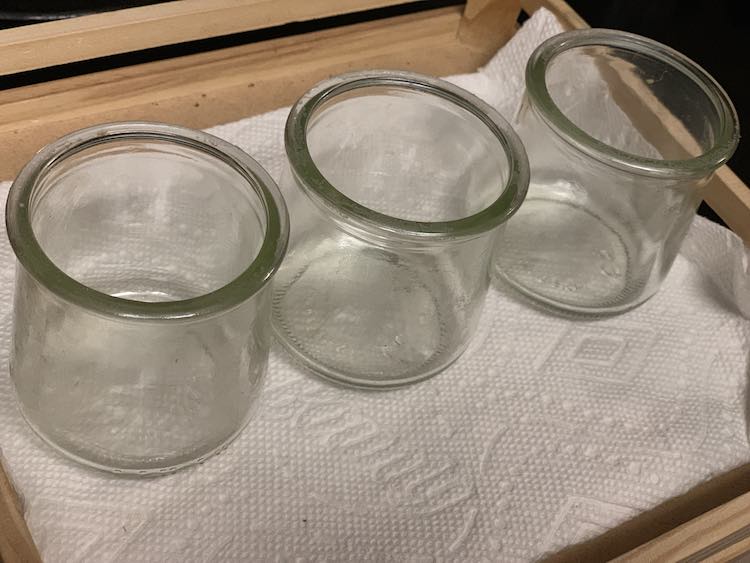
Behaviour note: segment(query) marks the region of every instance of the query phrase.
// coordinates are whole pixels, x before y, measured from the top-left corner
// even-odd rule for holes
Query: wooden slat
[[[750,188],[738,177],[734,173],[727,165],[719,169],[707,188],[704,198],[706,202],[736,234],[742,238],[746,245],[750,245]]]
[[[750,493],[747,493],[671,531],[615,560],[618,563],[666,563],[687,559],[691,561],[728,561],[750,551]]]
[[[563,0],[521,0],[521,7],[527,14],[531,15],[541,7],[544,7],[553,13],[561,24],[566,30],[580,29],[589,28],[588,23],[569,5]]]
[[[41,562],[40,557],[24,519],[21,505],[14,489],[3,467],[2,460],[0,460],[0,560],[4,563],[34,563]]]
[[[698,559],[692,560],[696,563],[699,561],[702,563],[747,563],[750,559],[750,538],[744,538],[746,539],[730,545],[729,547],[704,558],[700,554]]]
[[[336,15],[407,3],[411,0],[180,0],[153,5],[126,9],[15,28],[0,31],[0,75],[4,75],[100,57],[189,41],[272,27],[292,22],[310,20]]]
[[[547,559],[545,563],[577,563],[583,561],[608,561],[633,550],[666,534],[680,526],[704,515],[710,511],[734,500],[750,491],[750,464],[740,467],[695,486],[690,490],[638,515],[601,535],[583,543],[571,546]]]
[[[520,0],[468,0],[459,26],[458,39],[463,43],[473,45],[483,50],[487,45],[498,45],[498,33],[503,44],[510,37],[507,32],[514,32],[516,28],[515,24],[521,9]],[[470,71],[476,71],[476,67]]]
[[[472,23],[474,37],[483,25],[495,31],[481,46],[458,37],[458,29],[464,20],[461,6],[450,7],[312,33],[108,71],[0,92],[0,142],[6,149],[0,163],[0,179],[11,179],[37,149],[65,133],[93,123],[133,119],[166,121],[196,128],[202,128],[239,119],[290,104],[314,83],[327,76],[353,69],[385,67],[407,69],[436,75],[475,71],[515,32],[518,3],[510,2],[516,11],[506,8]]]

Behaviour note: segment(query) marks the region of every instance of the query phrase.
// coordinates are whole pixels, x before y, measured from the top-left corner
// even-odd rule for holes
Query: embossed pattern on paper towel
[[[159,479],[124,479],[86,470],[57,456],[32,435],[18,414],[7,374],[0,374],[0,443],[27,503],[27,519],[46,561],[70,561],[427,560],[506,561],[529,560],[600,533],[714,475],[749,460],[743,405],[750,336],[750,324],[737,311],[747,297],[734,280],[737,265],[717,268],[717,260],[741,260],[716,227],[698,219],[687,241],[688,259],[680,256],[661,293],[642,307],[621,317],[590,321],[562,319],[539,312],[494,286],[477,333],[465,355],[441,376],[398,392],[364,393],[330,386],[306,375],[277,348],[273,350],[261,412],[229,449],[202,465]],[[509,112],[521,93],[523,64],[533,46],[559,29],[553,17],[543,11],[535,16],[482,73],[454,79]],[[281,139],[285,110],[219,128],[215,132],[250,151],[278,178],[284,160]],[[0,362],[7,362],[13,260],[6,241],[0,242]]]

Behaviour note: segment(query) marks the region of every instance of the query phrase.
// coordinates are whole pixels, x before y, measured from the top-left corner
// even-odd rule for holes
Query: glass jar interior
[[[52,262],[70,277],[92,289],[112,296],[143,302],[179,301],[207,294],[226,285],[246,270],[257,256],[263,242],[266,226],[263,204],[258,194],[248,186],[248,180],[235,168],[210,153],[185,144],[146,137],[142,138],[115,138],[89,146],[66,156],[44,171],[37,180],[29,209],[32,228],[39,245]]]
[[[590,29],[563,33],[545,41],[533,52],[526,67],[526,96],[517,116],[517,128],[529,151],[531,177],[528,196],[522,209],[509,223],[496,248],[496,272],[518,290],[540,303],[575,313],[612,314],[629,310],[654,295],[675,259],[711,173],[731,156],[738,138],[736,113],[723,90],[704,70],[678,52],[646,38],[622,32]]]
[[[315,108],[306,130],[307,144],[311,157],[323,177],[340,193],[364,207],[388,216],[410,221],[433,222],[451,221],[469,217],[491,206],[504,193],[509,174],[509,163],[505,148],[499,141],[495,132],[477,115],[453,101],[427,91],[392,84],[363,86],[330,97]]]
[[[721,113],[701,80],[675,60],[665,59],[656,52],[638,51],[614,45],[584,45],[567,49],[555,55],[546,68],[545,83],[550,96],[559,111],[576,126],[595,139],[609,146],[634,156],[657,160],[685,160],[703,155],[713,147],[723,126]]]

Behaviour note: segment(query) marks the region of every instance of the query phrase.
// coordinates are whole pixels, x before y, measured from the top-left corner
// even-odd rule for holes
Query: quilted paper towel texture
[[[750,324],[740,313],[750,309],[747,251],[735,236],[723,229],[698,218],[661,292],[639,309],[605,320],[573,321],[537,311],[497,286],[492,288],[478,333],[462,358],[439,376],[413,387],[383,394],[338,389],[305,374],[275,345],[259,415],[227,450],[201,465],[165,477],[139,480],[112,476],[83,468],[58,456],[33,435],[19,416],[7,372],[0,373],[0,440],[7,463],[26,502],[26,518],[46,562],[160,561],[339,560],[367,561],[429,559],[525,561],[591,537],[750,458],[745,432],[744,393],[750,343]],[[539,11],[482,71],[452,78],[511,116],[523,90],[523,66],[535,44],[561,30],[551,13]],[[284,164],[282,133],[286,109],[212,130],[255,156],[277,178]],[[0,242],[0,364],[7,365],[14,258],[4,237]]]

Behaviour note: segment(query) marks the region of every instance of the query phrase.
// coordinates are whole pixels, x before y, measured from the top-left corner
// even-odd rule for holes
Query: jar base
[[[58,454],[79,464],[101,471],[113,474],[135,477],[154,477],[166,474],[170,474],[185,468],[202,463],[225,450],[244,430],[254,417],[258,409],[253,407],[247,418],[236,431],[220,443],[206,452],[194,457],[186,456],[180,461],[147,467],[136,467],[135,464],[117,465],[114,458],[111,464],[103,463],[87,457],[85,453],[72,451],[63,447],[50,437],[33,422],[19,401],[18,408],[25,422],[35,434]]]
[[[545,198],[529,198],[509,223],[499,239],[495,251],[495,273],[527,297],[557,309],[580,314],[599,315],[615,314],[629,310],[645,301],[654,292],[647,292],[646,276],[638,276],[631,258],[636,254],[633,249],[636,244],[625,228],[571,201]]]
[[[458,324],[452,305],[457,299],[448,293],[451,283],[421,274],[421,269],[384,251],[350,245],[346,252],[334,241],[328,240],[311,248],[303,247],[284,264],[275,281],[272,315],[273,326],[278,338],[297,359],[321,376],[345,385],[366,388],[393,388],[421,381],[440,372],[457,358],[466,346],[457,331],[450,328]],[[308,262],[310,256],[315,256],[315,261]]]
[[[408,378],[388,380],[368,379],[358,376],[334,371],[327,366],[316,362],[314,358],[303,354],[297,349],[290,345],[278,331],[274,330],[276,338],[286,353],[304,369],[316,376],[330,383],[346,388],[370,391],[388,391],[405,387],[419,383],[435,377],[448,368],[460,358],[468,345],[456,353],[454,357],[442,365],[431,371]]]
[[[628,312],[639,307],[651,298],[655,294],[644,295],[637,301],[622,306],[618,308],[588,308],[576,307],[550,300],[545,295],[532,292],[526,287],[519,285],[501,273],[496,271],[496,280],[499,288],[511,295],[527,306],[537,310],[573,320],[579,320],[605,318],[614,316]]]

